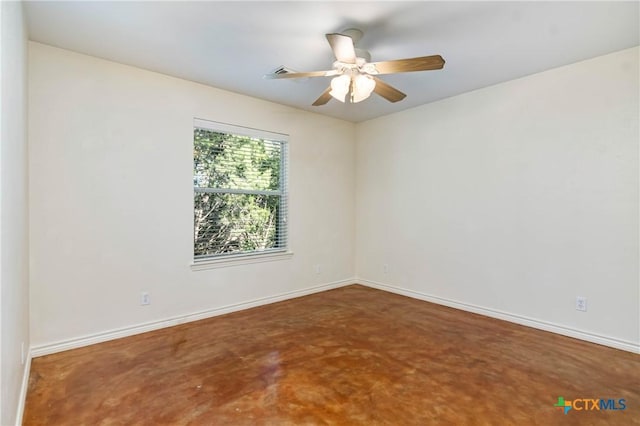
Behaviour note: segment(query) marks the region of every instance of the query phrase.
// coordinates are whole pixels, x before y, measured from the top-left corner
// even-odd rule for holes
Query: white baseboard
[[[310,287],[285,293],[189,314],[177,316],[157,321],[121,328],[61,341],[33,346],[29,353],[29,367],[31,362],[31,357],[37,357],[129,336],[221,315],[324,291],[353,284],[358,284],[462,310],[562,335],[627,351],[640,354],[640,345],[634,342],[617,339],[510,313],[456,301],[374,281],[362,278],[353,278]],[[23,382],[25,396],[28,383],[28,367]]]
[[[16,415],[16,426],[21,426],[24,413],[29,382],[31,362],[32,358],[31,351],[30,348],[27,352],[20,391]]]
[[[640,345],[636,343],[632,342],[600,335],[552,323],[475,305],[460,302],[407,289],[378,282],[362,278],[357,278],[356,282],[363,285],[381,290],[390,292],[413,298],[470,312],[550,332],[610,347],[640,354]]]
[[[32,346],[30,354],[34,357],[42,356],[125,337],[186,323],[247,309],[316,293],[357,283],[354,279],[346,279],[293,291],[271,296],[193,313],[173,317],[162,320],[130,326],[56,342]]]

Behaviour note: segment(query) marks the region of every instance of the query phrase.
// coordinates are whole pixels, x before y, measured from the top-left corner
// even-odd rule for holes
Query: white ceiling
[[[202,83],[219,88],[356,122],[362,121],[574,62],[640,45],[639,2],[335,2],[259,2],[25,2],[30,39],[39,42]],[[261,77],[282,65],[298,71],[329,70],[334,58],[323,34],[351,28],[360,28],[365,34],[357,46],[370,51],[373,61],[441,54],[447,62],[443,70],[388,75],[381,78],[409,95],[403,101],[392,104],[375,95],[359,104],[342,104],[334,100],[321,107],[310,106],[328,85],[329,79],[324,77],[302,80],[268,80]]]

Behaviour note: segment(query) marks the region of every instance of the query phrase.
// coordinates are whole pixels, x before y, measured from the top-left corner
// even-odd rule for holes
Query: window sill
[[[197,271],[235,266],[257,263],[291,259],[293,255],[293,252],[286,251],[288,252],[267,253],[244,255],[229,256],[218,258],[195,260],[190,266],[192,271]]]

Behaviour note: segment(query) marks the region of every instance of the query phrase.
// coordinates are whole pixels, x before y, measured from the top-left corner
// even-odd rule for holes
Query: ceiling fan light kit
[[[319,77],[334,77],[331,81],[329,86],[312,105],[319,106],[328,103],[332,97],[341,102],[346,102],[347,96],[351,103],[357,103],[366,99],[374,92],[391,102],[397,102],[405,98],[405,94],[379,79],[376,75],[442,69],[445,62],[441,55],[436,55],[396,60],[376,62],[370,62],[370,52],[355,48],[355,44],[363,35],[362,31],[355,29],[349,29],[339,33],[325,34],[336,58],[332,70],[307,72],[276,72],[263,76],[270,79]],[[281,66],[278,70],[286,70],[287,68]]]
[[[351,84],[351,78],[346,75],[341,75],[333,78],[330,85],[332,90],[329,93],[333,98],[339,101],[344,103]]]
[[[369,97],[375,88],[376,83],[370,75],[360,74],[352,78],[351,103],[357,103]]]
[[[353,103],[357,103],[369,97],[375,88],[376,83],[371,76],[362,74],[352,75],[342,74],[332,79],[331,84],[331,91],[328,93],[335,99],[344,103],[348,93],[352,94],[349,99]]]

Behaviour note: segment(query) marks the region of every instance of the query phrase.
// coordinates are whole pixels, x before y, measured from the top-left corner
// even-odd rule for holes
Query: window
[[[284,135],[196,119],[194,126],[194,176],[194,261],[210,260],[232,256],[286,252],[287,246],[287,141]]]

